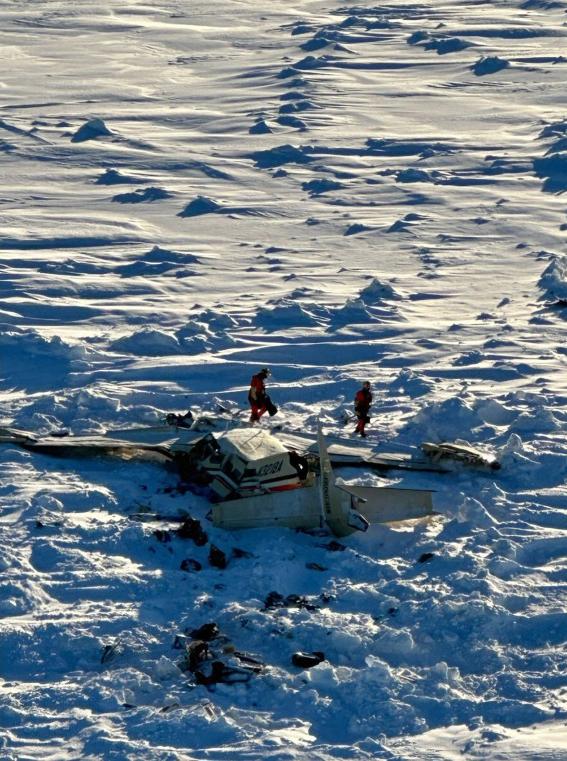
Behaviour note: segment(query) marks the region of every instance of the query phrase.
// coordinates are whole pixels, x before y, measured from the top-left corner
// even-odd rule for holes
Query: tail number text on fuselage
[[[275,462],[269,463],[261,467],[257,472],[258,476],[262,476],[274,474],[278,472],[282,469],[283,465],[283,459]]]

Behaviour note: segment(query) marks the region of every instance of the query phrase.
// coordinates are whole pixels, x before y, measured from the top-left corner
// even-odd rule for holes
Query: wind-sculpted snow
[[[115,169],[109,168],[95,180],[95,184],[102,185],[107,185],[111,186],[115,185],[132,184],[141,184],[147,181],[144,179],[126,175]]]
[[[555,256],[543,272],[539,281],[539,284],[543,291],[547,299],[554,300],[567,301],[567,258],[564,256]]]
[[[567,295],[565,258],[567,125],[565,113],[564,1],[340,3],[329,0],[170,3],[15,0],[0,7],[2,75],[0,230],[0,423],[40,434],[100,434],[110,429],[162,424],[168,412],[223,412],[225,422],[246,424],[250,375],[270,366],[269,392],[280,410],[271,425],[313,433],[320,419],[328,436],[353,437],[353,393],[368,379],[374,395],[367,444],[382,452],[418,452],[422,442],[460,441],[499,457],[500,471],[458,468],[444,474],[339,469],[344,482],[432,489],[436,517],[418,526],[376,526],[344,539],[281,529],[226,532],[211,526],[210,503],[158,462],[97,458],[53,458],[2,443],[0,450],[0,756],[8,761],[39,759],[117,761],[404,759],[481,759],[556,761],[566,757],[565,642],[567,419],[565,323]],[[248,683],[205,688],[182,669],[175,638],[214,620],[220,627],[222,659],[243,651],[266,664]],[[131,513],[188,514],[199,519],[209,538],[203,547],[175,534],[176,523],[131,521]],[[290,660],[297,651],[324,651],[325,661],[302,670]],[[225,571],[208,562],[211,543],[227,554]]]
[[[152,202],[167,199],[173,197],[172,194],[161,188],[153,187],[137,190],[130,193],[123,193],[113,196],[112,201],[122,203],[133,203]]]
[[[110,344],[110,349],[117,352],[144,356],[158,356],[176,354],[181,353],[181,348],[179,342],[176,337],[166,332],[148,327],[117,339]]]
[[[76,143],[97,139],[97,138],[111,136],[112,132],[108,128],[102,119],[97,118],[89,121],[81,126],[74,134],[71,139],[71,141]]]
[[[238,321],[229,315],[209,309],[192,315],[188,322],[176,331],[176,337],[183,352],[191,354],[200,354],[204,352],[219,350],[230,346],[235,342],[231,332],[238,327]]]
[[[235,216],[248,216],[261,215],[265,212],[246,206],[238,207],[227,206],[220,204],[212,199],[203,196],[199,196],[186,205],[186,207],[176,216],[183,217],[193,217],[208,214],[223,214]]]
[[[294,298],[285,298],[276,300],[267,306],[258,310],[254,322],[258,326],[270,332],[300,327],[325,327],[328,333],[346,326],[365,325],[370,333],[372,324],[387,319],[394,319],[398,317],[397,308],[389,302],[401,300],[401,295],[388,283],[383,283],[374,277],[370,283],[361,290],[357,297],[348,299],[345,304],[331,309],[303,298],[300,303],[299,298],[310,294],[293,293]]]
[[[319,310],[314,304],[310,310],[309,306],[305,307],[296,301],[291,299],[282,299],[273,306],[259,309],[254,322],[259,326],[269,330],[278,330],[287,327],[304,327],[320,325],[326,315]]]
[[[496,73],[507,68],[510,64],[510,62],[497,56],[489,56],[485,57],[482,57],[470,68],[476,76],[484,76]]]

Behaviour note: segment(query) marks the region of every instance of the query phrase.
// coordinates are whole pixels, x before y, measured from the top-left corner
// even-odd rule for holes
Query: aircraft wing
[[[380,471],[387,471],[391,469],[420,470],[436,472],[446,472],[447,469],[440,464],[420,455],[418,449],[415,453],[401,452],[378,452],[370,446],[353,442],[348,440],[332,439],[326,436],[327,446],[327,453],[332,464],[339,466],[369,466]],[[317,456],[319,451],[316,435],[292,432],[277,432],[277,436],[285,446],[304,454],[312,454]]]
[[[71,456],[75,455],[84,456],[103,453],[130,452],[140,451],[153,452],[170,457],[176,452],[189,450],[197,440],[203,436],[201,432],[164,425],[110,431],[102,435],[86,436],[33,436],[27,432],[6,428],[0,428],[0,442],[13,443],[28,449],[49,454]]]

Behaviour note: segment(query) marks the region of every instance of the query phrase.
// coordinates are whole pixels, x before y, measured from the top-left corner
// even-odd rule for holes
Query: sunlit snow
[[[10,761],[126,761],[399,759],[537,761],[567,759],[567,345],[567,207],[566,0],[346,3],[329,0],[13,0],[0,4],[0,400],[0,424],[39,433],[95,434],[112,428],[158,424],[170,412],[230,410],[245,421],[249,378],[263,366],[271,367],[270,391],[281,412],[263,423],[314,433],[319,417],[329,435],[352,437],[354,424],[343,425],[360,381],[371,380],[375,396],[368,443],[404,452],[426,441],[461,440],[498,455],[503,469],[490,474],[461,468],[447,474],[391,472],[387,479],[361,469],[342,469],[344,480],[434,489],[435,518],[406,527],[377,526],[330,546],[333,537],[275,528],[229,533],[211,526],[207,499],[180,488],[178,475],[157,462],[96,458],[60,459],[0,444],[0,758]],[[266,664],[247,684],[198,685],[180,667],[176,636],[215,621],[228,642]],[[229,560],[225,570],[210,565],[209,549],[128,517],[145,510],[163,514],[190,511]],[[291,664],[295,651],[324,652],[325,660],[309,670]],[[269,593],[305,596],[310,606],[266,606]]]

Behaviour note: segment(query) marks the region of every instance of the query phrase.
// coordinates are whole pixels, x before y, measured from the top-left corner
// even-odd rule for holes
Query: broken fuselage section
[[[291,490],[303,485],[309,475],[309,465],[307,459],[288,449],[278,439],[262,429],[246,428],[235,428],[219,434],[210,433],[198,440],[188,452],[176,451],[174,455],[183,477],[190,481],[205,483],[211,491],[213,500],[223,500]]]
[[[433,514],[432,492],[427,490],[348,485],[337,483],[331,464],[362,465],[381,470],[391,469],[445,471],[439,464],[407,454],[377,454],[371,448],[356,446],[343,440],[327,443],[321,431],[316,435],[280,432],[277,436],[262,428],[232,426],[224,420],[225,431],[214,431],[215,423],[202,418],[189,426],[165,425],[110,431],[103,435],[88,436],[38,437],[24,431],[0,428],[0,440],[40,453],[70,457],[104,454],[129,458],[141,456],[157,458],[175,464],[186,481],[205,488],[204,492],[213,503],[212,516],[214,525],[226,529],[278,526],[307,529],[328,527],[336,536],[345,536],[357,530],[366,530],[369,523],[387,523],[426,517]]]
[[[209,457],[202,464],[214,478],[209,485],[216,490],[229,487],[225,472],[228,464],[231,477],[236,469],[242,476],[237,490],[231,492],[234,498],[213,503],[213,525],[230,530],[281,526],[298,529],[313,529],[327,527],[337,536],[344,537],[356,531],[366,531],[372,522],[390,522],[427,517],[433,514],[432,491],[425,490],[343,486],[337,484],[323,434],[318,432],[318,457],[310,462],[293,450],[289,451],[272,435],[262,430],[239,429],[237,437],[234,430],[217,439],[219,447],[217,468],[212,468],[213,462]],[[251,495],[246,497],[245,490],[251,490]],[[235,469],[233,464],[236,460],[240,465]]]

